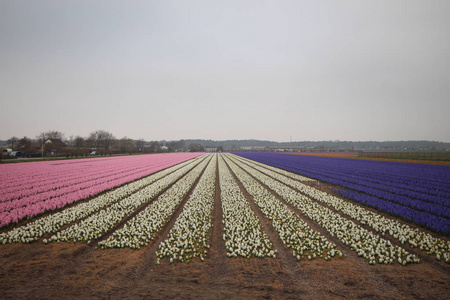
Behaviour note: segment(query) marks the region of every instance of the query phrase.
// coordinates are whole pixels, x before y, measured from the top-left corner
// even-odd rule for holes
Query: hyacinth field
[[[329,158],[269,153],[181,153],[86,159],[1,165],[0,224],[0,251],[16,245],[46,249],[81,247],[96,257],[131,255],[142,255],[144,263],[137,263],[136,269],[167,268],[204,264],[227,273],[237,281],[233,272],[252,265],[253,271],[268,268],[270,274],[275,265],[293,274],[304,268],[322,268],[353,265],[370,270],[379,266],[407,269],[415,266],[428,265],[447,274],[450,263],[449,218],[450,180],[448,167]]]
[[[349,188],[339,193],[344,196],[449,234],[449,205],[450,185],[437,173],[414,173],[409,169],[381,168],[378,161],[368,167],[375,170],[354,169],[357,164],[344,168],[324,162],[321,168],[297,163],[301,157],[266,153],[240,153],[240,157],[230,154],[205,154],[192,161],[181,163],[198,155],[186,154],[158,155],[103,159],[86,159],[73,162],[49,162],[32,164],[32,170],[26,164],[10,165],[2,174],[1,225],[5,226],[57,209],[86,198],[91,198],[84,202],[30,222],[0,234],[0,243],[34,242],[49,234],[42,242],[74,242],[95,243],[99,249],[128,247],[136,250],[149,244],[167,223],[188,194],[192,190],[167,240],[162,242],[156,255],[158,262],[167,257],[171,261],[188,261],[198,256],[203,260],[207,257],[214,199],[216,172],[219,180],[220,198],[223,211],[224,239],[228,257],[276,257],[277,251],[262,227],[245,194],[249,195],[297,260],[323,258],[327,260],[343,256],[338,247],[324,236],[308,227],[308,221],[317,223],[323,230],[372,264],[417,263],[421,260],[401,246],[406,243],[450,264],[450,243],[437,239],[426,233],[345,200],[320,191],[306,184],[311,179],[282,170],[292,171]],[[418,179],[421,174],[425,174],[434,179],[422,183]],[[398,245],[383,237],[388,234]],[[126,220],[121,229],[115,226]],[[101,239],[110,232],[109,238]],[[308,161],[316,159],[308,157]]]
[[[57,209],[82,199],[87,198],[121,185],[148,175],[192,158],[199,155],[187,153],[185,154],[176,154],[145,156],[98,158],[54,162],[56,161],[1,165],[0,177],[0,227],[14,223],[26,218],[33,217],[46,211]]]
[[[299,155],[288,155],[269,153],[257,153],[237,153],[241,156],[292,172],[297,173],[341,187],[341,189],[336,189],[337,193],[345,197],[389,213],[442,233],[450,235],[450,168],[447,166],[403,163],[399,162],[386,162],[350,159],[338,159],[323,157],[307,157]]]

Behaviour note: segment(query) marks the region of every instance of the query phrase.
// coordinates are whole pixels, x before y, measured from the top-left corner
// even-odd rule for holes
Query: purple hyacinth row
[[[292,155],[261,152],[243,152],[235,154],[296,173],[344,187],[335,191],[343,196],[373,207],[437,231],[450,234],[450,167],[446,166],[361,160],[338,158]]]

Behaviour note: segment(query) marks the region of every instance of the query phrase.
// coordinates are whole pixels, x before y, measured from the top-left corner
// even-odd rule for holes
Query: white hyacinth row
[[[265,171],[265,169],[269,169],[283,175],[288,176],[295,179],[299,181],[302,181],[317,182],[317,180],[307,177],[282,169],[274,167],[273,166],[261,163],[260,162],[251,160],[244,157],[238,156],[233,154],[232,157],[237,160],[245,164],[254,166],[256,165],[261,172]]]
[[[378,263],[383,264],[389,264],[396,262],[405,265],[409,263],[416,263],[420,260],[413,254],[411,254],[402,248],[394,245],[389,241],[363,228],[352,221],[343,217],[326,207],[324,207],[302,194],[296,191],[292,188],[257,170],[247,166],[246,170],[253,176],[262,182],[284,199],[295,206],[300,210],[309,218],[317,223],[330,233],[330,235],[337,238],[344,244],[350,247],[350,249],[356,252],[358,256],[364,257],[371,265]]]
[[[92,240],[100,237],[110,230],[126,216],[133,213],[138,207],[154,198],[160,192],[172,184],[192,168],[192,165],[186,165],[186,166],[164,177],[150,185],[144,188],[124,199],[92,215],[88,218],[71,226],[66,229],[55,234],[48,240],[44,240],[45,243],[50,242],[81,242],[90,243]],[[195,168],[199,168],[198,164]]]
[[[443,260],[447,263],[450,263],[450,242],[433,236],[421,230],[380,215],[363,207],[354,204],[299,182],[278,174],[279,169],[265,165],[267,168],[262,168],[257,164],[250,160],[245,161],[260,171],[272,177],[279,176],[279,180],[282,180],[286,184],[299,190],[313,199],[324,203],[360,222],[370,227],[383,235],[388,235],[396,239],[403,244],[408,243],[411,247],[420,249],[430,255],[435,255],[437,260]],[[267,170],[269,168],[274,171]]]
[[[246,167],[241,164],[237,165],[229,159],[226,159],[227,163],[251,196],[253,197],[255,202],[260,208],[263,214],[269,219],[279,235],[284,245],[293,250],[293,255],[298,261],[304,258],[313,259],[317,257],[321,257],[328,260],[336,256],[344,256],[340,251],[336,249],[336,245],[330,242],[323,236],[319,233],[313,230],[291,210],[266,189],[240,168]]]
[[[61,211],[39,219],[22,226],[13,229],[13,230],[0,234],[0,243],[4,244],[9,243],[28,243],[36,241],[46,234],[55,233],[66,225],[89,216],[97,211],[113,204],[162,178],[175,170],[183,168],[187,170],[200,158],[196,158],[171,167],[136,181],[115,189],[99,196],[93,198],[87,202],[65,209]]]
[[[260,224],[258,218],[252,210],[247,200],[240,190],[222,158],[219,158],[219,181],[223,215],[224,232],[223,237],[227,253],[227,257],[236,257],[240,256],[248,258],[252,256],[261,257],[276,257],[276,250],[272,250],[273,246],[267,235],[263,232]]]
[[[161,195],[151,204],[124,225],[121,229],[117,230],[107,239],[98,243],[99,248],[121,248],[128,247],[134,249],[139,249],[147,244],[154,239],[156,235],[170,219],[174,212],[200,175],[210,160],[209,156],[185,176],[179,180]]]
[[[209,242],[209,235],[212,224],[212,214],[214,206],[217,154],[215,154],[183,208],[173,227],[170,231],[166,240],[161,242],[156,253],[158,265],[161,258],[168,257],[172,263],[175,260],[186,262],[198,256],[203,261],[210,247]]]

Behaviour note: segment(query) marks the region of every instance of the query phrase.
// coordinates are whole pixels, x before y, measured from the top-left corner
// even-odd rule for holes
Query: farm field
[[[24,219],[12,220],[1,213],[2,220],[9,220],[0,231],[0,290],[4,298],[43,298],[64,297],[101,298],[217,298],[221,299],[240,298],[342,299],[346,298],[447,299],[450,291],[450,243],[445,226],[429,230],[416,220],[405,221],[380,210],[360,204],[332,190],[323,189],[324,184],[303,173],[297,174],[273,166],[233,154],[209,154],[172,157],[165,153],[159,161],[159,169],[118,184],[116,188],[109,188],[54,209],[50,208]],[[425,192],[414,182],[415,192],[429,195],[426,213],[436,217],[429,224],[441,224],[440,219],[448,220],[445,210],[434,211],[432,206],[448,207],[445,177],[440,192]],[[30,195],[18,184],[6,193],[2,192],[2,202],[24,210],[35,202],[16,202]],[[386,206],[396,207],[412,205],[390,201]],[[80,177],[65,185],[75,190]],[[413,193],[405,181],[399,189]],[[135,164],[138,171],[152,161]],[[52,181],[64,182],[63,173]],[[41,189],[40,194],[61,188]],[[40,202],[52,201],[51,197]],[[423,189],[429,185],[425,180]],[[53,197],[64,198],[64,194]]]
[[[450,235],[450,168],[446,166],[441,166],[387,162],[368,161],[319,157],[309,157],[286,155],[281,155],[273,153],[245,153],[238,153],[244,157],[287,170],[305,175],[330,184],[335,193],[363,204],[368,205],[439,232]]]
[[[86,159],[59,161],[45,161],[30,163],[1,165],[0,182],[0,227],[15,223],[25,218],[30,218],[50,210],[58,209],[82,199],[87,198],[158,171],[177,164],[199,155],[198,154],[184,153],[183,154],[153,155]]]

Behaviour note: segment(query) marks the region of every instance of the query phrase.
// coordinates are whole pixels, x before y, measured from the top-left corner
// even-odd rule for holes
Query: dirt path
[[[220,195],[219,172],[219,159],[217,159],[216,164],[215,192],[215,201],[213,213],[213,224],[211,236],[211,243],[210,254],[211,260],[207,262],[209,266],[213,271],[213,276],[215,277],[223,275],[229,275],[229,269],[226,263],[226,250],[225,243],[222,237],[224,233],[223,217],[223,213]]]
[[[427,264],[410,265],[406,267],[398,265],[382,265],[370,266],[362,262],[361,258],[350,256],[345,259],[328,262],[323,260],[305,261],[300,262],[302,271],[288,272],[279,259],[263,259],[225,258],[223,262],[215,262],[213,253],[204,263],[197,261],[186,264],[177,263],[157,265],[149,261],[144,273],[140,274],[139,267],[143,261],[148,260],[149,251],[122,249],[96,251],[84,244],[27,244],[2,245],[0,258],[2,262],[0,269],[0,289],[2,299],[44,299],[60,297],[97,299],[150,298],[168,299],[174,297],[188,299],[235,299],[253,298],[280,299],[284,298],[299,299],[335,299],[354,298],[415,299],[448,299],[450,277]],[[137,274],[142,277],[136,281]],[[286,280],[280,277],[289,276]]]

